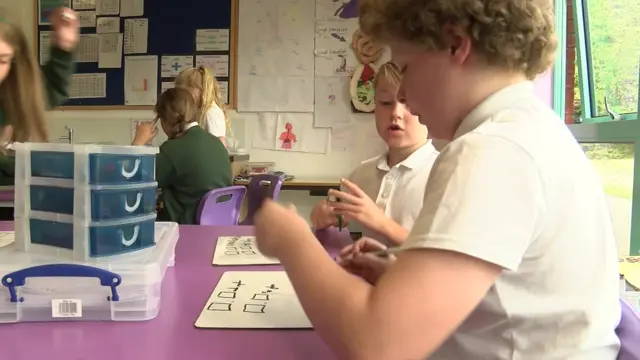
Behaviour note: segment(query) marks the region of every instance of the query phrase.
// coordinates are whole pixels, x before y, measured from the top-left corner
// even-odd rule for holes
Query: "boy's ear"
[[[450,54],[454,62],[460,64],[466,61],[470,54],[471,48],[471,39],[467,33],[457,26],[449,25],[444,25],[443,34],[446,46],[448,47]]]

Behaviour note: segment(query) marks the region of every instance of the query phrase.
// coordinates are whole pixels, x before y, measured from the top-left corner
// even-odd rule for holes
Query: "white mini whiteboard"
[[[217,265],[261,265],[278,264],[280,263],[278,259],[266,257],[258,250],[254,236],[237,236],[233,237],[219,237],[214,252],[212,264]]]
[[[13,231],[0,231],[0,248],[14,243],[15,241],[15,235]]]
[[[210,297],[195,324],[196,328],[242,328],[246,329],[307,328],[313,328],[303,310],[301,305],[287,275],[284,271],[233,271],[224,273]]]

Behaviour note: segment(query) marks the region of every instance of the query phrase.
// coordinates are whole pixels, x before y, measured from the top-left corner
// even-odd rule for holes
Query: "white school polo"
[[[205,130],[213,135],[217,137],[226,137],[226,122],[224,112],[219,106],[215,105],[206,112],[205,117]]]
[[[403,161],[390,168],[387,161],[387,154],[364,161],[354,170],[349,179],[361,188],[384,211],[387,216],[408,230],[412,228],[415,220],[421,210],[424,193],[431,169],[438,155],[430,140],[415,151]],[[381,235],[365,229],[362,235],[374,238],[386,244],[391,245],[388,239]]]
[[[452,142],[445,146],[435,164],[426,191],[423,208],[407,241],[407,247],[443,249],[466,254],[500,266],[504,269],[479,306],[429,360],[612,360],[617,358],[619,341],[614,332],[620,317],[617,250],[604,192],[599,178],[574,138],[560,119],[534,95],[532,82],[524,82],[502,89],[479,105],[461,124]]]

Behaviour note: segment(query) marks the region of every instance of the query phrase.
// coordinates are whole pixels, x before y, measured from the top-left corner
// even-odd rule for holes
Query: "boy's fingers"
[[[343,202],[354,203],[358,203],[360,202],[360,198],[349,193],[333,189],[331,189],[328,194],[337,198]],[[330,206],[332,206],[337,202],[333,202],[332,201],[328,202]]]
[[[347,179],[343,178],[341,181],[342,186],[343,186],[350,191],[350,192],[358,197],[362,197],[366,196],[366,195],[363,190],[359,188],[356,184],[352,182]]]
[[[356,244],[352,244],[345,247],[340,251],[340,256],[342,257],[351,254],[355,245]]]

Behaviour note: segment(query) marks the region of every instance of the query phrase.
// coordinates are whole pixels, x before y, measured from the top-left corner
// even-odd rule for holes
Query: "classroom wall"
[[[354,128],[354,150],[346,152],[336,152],[325,154],[293,153],[256,149],[251,149],[252,125],[258,122],[256,114],[230,112],[234,137],[240,142],[240,147],[245,149],[250,153],[251,161],[275,161],[279,170],[293,174],[299,178],[334,179],[346,175],[360,162],[384,151],[384,144],[378,139],[372,115],[353,114]],[[67,134],[65,126],[75,129],[75,143],[129,144],[131,140],[131,119],[152,119],[154,114],[150,111],[54,111],[50,115],[49,126],[51,141],[59,141],[58,138]],[[22,24],[28,39],[34,40],[35,3],[30,0],[0,0],[1,13],[6,17]],[[313,205],[318,199],[311,198],[306,192],[285,191],[280,197],[280,201],[295,203],[301,214],[308,216]],[[536,81],[536,93],[548,103],[552,104],[552,75],[550,71]],[[158,145],[165,139],[164,134],[160,134],[154,143]]]

